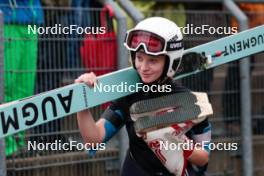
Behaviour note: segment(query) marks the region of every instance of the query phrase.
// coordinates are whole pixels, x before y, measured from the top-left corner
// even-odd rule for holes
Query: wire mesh
[[[112,34],[99,37],[100,27],[112,22],[107,12],[102,14],[102,8],[50,8],[32,9],[32,7],[17,7],[15,11],[22,11],[26,13],[26,18],[33,10],[43,14],[43,18],[40,23],[34,23],[35,21],[29,18],[29,21],[24,21],[6,20],[4,26],[0,26],[4,29],[4,51],[5,101],[7,102],[40,93],[73,83],[78,76],[83,73],[93,71],[98,75],[116,70],[115,49],[116,37]],[[94,156],[88,156],[87,151],[80,150],[76,147],[69,150],[55,150],[44,148],[38,144],[59,143],[69,143],[75,141],[78,143],[83,143],[77,126],[76,114],[41,125],[29,130],[10,136],[5,139],[6,142],[7,170],[8,175],[30,175],[34,176],[49,175],[77,175],[81,176],[94,175],[118,175],[119,171],[119,165],[117,145],[112,142],[107,146],[106,150],[100,151]],[[105,106],[99,106],[92,109],[95,118],[98,119]],[[79,28],[86,29],[87,33],[81,31],[68,29],[66,35],[63,27],[71,28],[71,24],[73,28]],[[106,26],[105,33],[109,33],[113,30],[113,26]],[[38,145],[38,148],[34,148],[32,144]],[[88,34],[89,31],[94,34]]]

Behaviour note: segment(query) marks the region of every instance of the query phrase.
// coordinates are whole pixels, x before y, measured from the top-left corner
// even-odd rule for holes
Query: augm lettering
[[[58,116],[57,109],[59,105],[55,103],[56,101],[55,97],[59,100],[57,103],[58,103],[62,106],[65,113],[69,113],[71,109],[71,106],[73,94],[73,90],[70,90],[68,94],[69,95],[63,96],[62,94],[58,93],[54,98],[54,96],[50,96],[46,97],[41,101],[40,106],[31,102],[24,104],[21,108],[14,107],[11,114],[5,114],[5,112],[0,112],[1,125],[2,133],[3,135],[8,134],[9,128],[13,128],[17,131],[21,129],[19,128],[23,125],[19,123],[20,123],[18,119],[21,118],[26,119],[23,121],[25,126],[34,126],[39,118],[42,116],[42,119],[44,122],[48,120],[47,116],[48,112],[47,111],[48,107],[51,107],[52,111],[51,113],[54,119]],[[18,112],[21,112],[22,116],[22,117],[18,116]]]
[[[258,45],[264,45],[264,34],[262,34],[260,35],[246,39],[239,41],[238,41],[227,46],[225,46],[224,55],[224,56],[228,56],[227,55],[243,51],[244,50],[254,47],[256,47]]]

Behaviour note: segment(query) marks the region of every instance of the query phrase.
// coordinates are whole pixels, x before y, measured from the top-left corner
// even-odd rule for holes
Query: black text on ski
[[[247,49],[260,45],[263,45],[264,43],[264,34],[263,34],[261,35],[260,35],[246,39],[244,39],[240,41],[238,41],[234,43],[230,44],[226,46],[225,47],[224,55],[226,56],[230,54],[240,52]]]
[[[22,117],[18,117],[18,110],[16,107],[12,109],[12,113],[13,114],[5,116],[7,115],[3,112],[0,112],[1,123],[2,131],[3,135],[7,134],[9,129],[9,128],[13,127],[15,130],[19,130],[20,126],[18,119],[18,118],[22,118],[26,119],[24,122],[26,127],[27,126],[31,126],[35,124],[39,117],[39,114],[42,114],[43,120],[44,121],[48,120],[47,119],[47,107],[50,106],[52,107],[52,113],[54,118],[58,117],[57,116],[57,111],[58,105],[56,105],[55,98],[51,96],[49,96],[44,98],[41,102],[41,107],[38,108],[36,104],[32,103],[29,102],[22,106],[21,110],[22,114]],[[69,113],[70,112],[72,100],[73,90],[70,90],[68,95],[66,96],[62,96],[61,94],[57,94],[59,101],[62,106],[65,113]]]

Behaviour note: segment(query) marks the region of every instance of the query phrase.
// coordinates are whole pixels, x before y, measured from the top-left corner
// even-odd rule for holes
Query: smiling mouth
[[[142,74],[142,76],[146,77],[151,76],[151,74]]]

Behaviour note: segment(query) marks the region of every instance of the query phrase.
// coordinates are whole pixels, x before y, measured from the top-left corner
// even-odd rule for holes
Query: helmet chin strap
[[[177,63],[178,60],[174,60],[174,62],[172,66],[172,67],[175,71],[175,74],[173,75],[177,74],[177,73],[180,68],[182,61],[182,56],[179,60],[178,64]],[[176,64],[177,64],[177,65],[176,66]]]
[[[169,66],[169,57],[167,56],[165,56],[165,62],[162,74],[161,75],[157,80],[157,84],[162,84],[166,82],[169,78],[167,75],[168,70]]]

